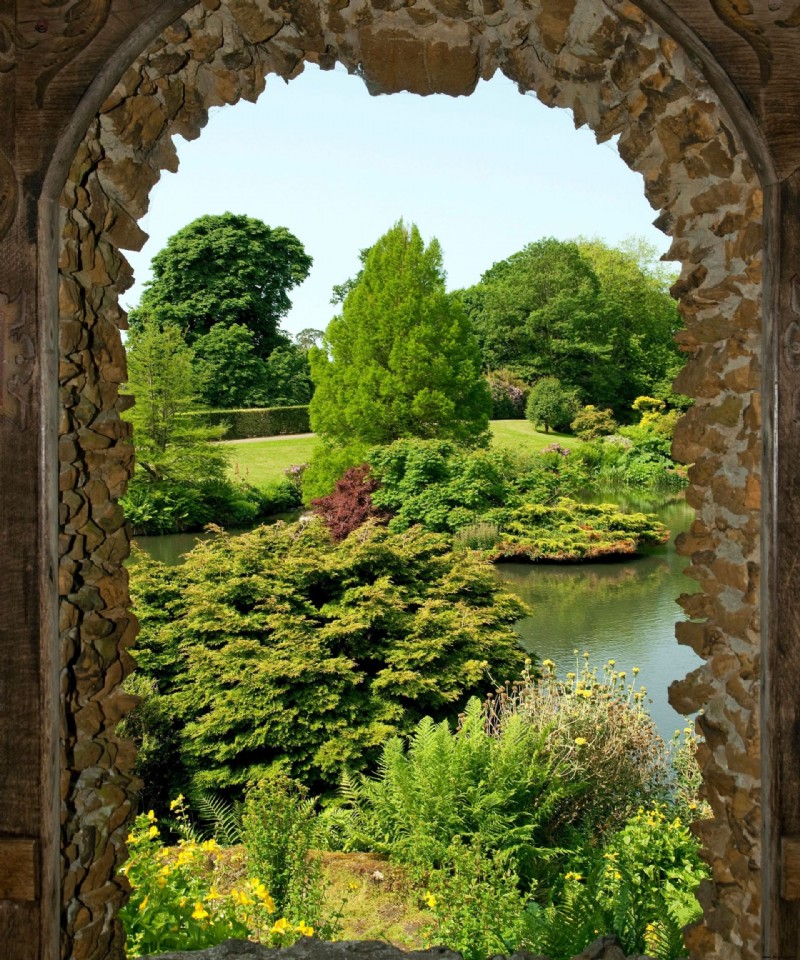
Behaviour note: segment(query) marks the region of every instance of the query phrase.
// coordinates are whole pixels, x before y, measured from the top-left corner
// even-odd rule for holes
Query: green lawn
[[[552,443],[558,443],[564,447],[573,448],[583,445],[583,441],[572,435],[553,432],[546,433],[536,430],[528,420],[500,420],[491,422],[490,426],[493,436],[493,446],[533,452],[538,452]]]
[[[238,470],[238,476],[258,486],[267,482],[282,479],[284,470],[290,465],[308,463],[318,441],[314,435],[296,438],[271,438],[225,444],[232,457],[232,472]],[[498,447],[537,452],[555,441],[565,446],[576,447],[582,442],[573,436],[551,432],[547,434],[538,431],[526,420],[493,421],[490,425],[493,436],[493,444]]]
[[[266,439],[230,443],[225,445],[231,456],[231,472],[238,472],[239,477],[257,486],[273,481],[283,479],[285,469],[292,465],[308,463],[318,441],[314,435],[305,437]]]

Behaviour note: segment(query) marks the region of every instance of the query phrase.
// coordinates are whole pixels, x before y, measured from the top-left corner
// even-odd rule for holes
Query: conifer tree
[[[426,247],[415,224],[408,228],[401,220],[362,255],[363,269],[354,281],[346,285],[341,315],[330,321],[323,346],[310,351],[311,370],[316,389],[310,411],[312,427],[329,445],[384,444],[401,437],[443,437],[470,444],[481,443],[487,434],[490,400],[486,383],[481,377],[479,352],[464,311],[446,294],[441,249],[435,238]]]

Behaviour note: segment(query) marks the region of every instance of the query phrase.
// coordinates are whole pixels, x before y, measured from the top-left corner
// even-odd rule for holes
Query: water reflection
[[[575,648],[581,664],[583,651],[589,651],[592,664],[598,666],[611,657],[616,661],[616,669],[626,670],[630,679],[634,665],[642,669],[638,679],[647,687],[651,712],[662,735],[667,738],[685,722],[667,703],[667,686],[699,665],[700,660],[690,649],[678,645],[674,636],[674,623],[685,616],[675,601],[680,594],[696,592],[697,584],[682,573],[687,562],[675,552],[674,537],[691,523],[694,513],[683,501],[658,507],[628,501],[624,509],[642,509],[657,513],[672,533],[669,545],[648,550],[645,555],[616,562],[573,565],[535,564],[498,564],[495,570],[506,586],[533,608],[533,613],[517,624],[525,647],[540,656],[553,659],[561,673],[575,669]]]

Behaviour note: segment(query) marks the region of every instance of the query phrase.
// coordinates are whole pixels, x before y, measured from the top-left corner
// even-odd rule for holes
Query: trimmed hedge
[[[269,408],[235,409],[220,409],[184,414],[196,425],[214,426],[224,423],[230,425],[224,437],[231,440],[294,434],[309,433],[311,429],[307,405]]]

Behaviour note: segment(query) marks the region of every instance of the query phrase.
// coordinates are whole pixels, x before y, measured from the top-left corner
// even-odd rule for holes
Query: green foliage
[[[525,608],[514,598],[501,592],[488,567],[473,557],[452,555],[445,538],[414,529],[399,537],[368,524],[336,546],[318,521],[292,525],[278,524],[235,537],[222,534],[194,548],[180,567],[167,568],[143,557],[131,568],[131,589],[142,626],[139,642],[140,671],[153,680],[175,717],[172,738],[179,745],[184,774],[198,789],[235,790],[278,765],[311,787],[332,786],[344,770],[360,770],[375,759],[382,744],[393,735],[410,732],[423,715],[442,719],[487,685],[488,671],[496,680],[515,675],[523,657],[512,627]]]
[[[162,325],[173,325],[183,332],[190,343],[210,332],[215,325],[243,325],[251,332],[256,355],[264,360],[275,347],[285,342],[278,325],[291,306],[287,292],[303,281],[308,274],[312,261],[297,238],[284,227],[271,228],[259,220],[229,213],[199,217],[168,239],[167,246],[152,259],[153,279],[147,284],[140,305],[130,316],[131,329],[135,334],[147,318],[155,318]]]
[[[409,740],[408,749],[398,737],[385,745],[376,777],[345,777],[341,791],[351,818],[346,822],[347,844],[351,847],[389,853],[393,859],[427,869],[446,868],[454,841],[480,846],[487,854],[503,852],[508,862],[530,882],[541,860],[552,858],[571,818],[573,796],[586,788],[581,782],[564,778],[560,758],[551,751],[546,730],[537,730],[518,716],[511,716],[494,735],[487,730],[480,701],[472,699],[455,733],[445,721],[437,725],[429,718],[422,720]]]
[[[265,884],[258,877],[223,890],[217,862],[218,846],[214,840],[200,842],[192,837],[180,841],[177,848],[164,847],[153,810],[138,817],[127,839],[129,858],[119,871],[131,882],[131,898],[119,913],[126,933],[126,956],[131,958],[174,950],[197,950],[216,945],[230,938],[253,939],[270,946],[288,946],[302,936],[313,936],[314,928],[303,920],[293,922],[279,912]],[[179,797],[169,805],[188,829],[183,797]]]
[[[617,424],[613,417],[612,411],[607,408],[599,408],[590,404],[583,407],[571,422],[570,427],[580,439],[588,441],[598,439],[603,436],[613,434],[617,428]]]
[[[261,405],[266,389],[266,369],[264,361],[257,353],[253,331],[243,324],[233,323],[229,325],[215,323],[208,332],[196,338],[194,345],[197,357],[196,366],[202,378],[202,402],[209,407],[235,408]]]
[[[307,433],[311,430],[307,405],[246,409],[217,409],[205,410],[200,413],[187,413],[182,416],[192,426],[204,423],[224,429],[226,439],[243,439]]]
[[[617,672],[612,659],[600,669],[590,666],[588,653],[584,653],[582,662],[563,679],[557,677],[553,660],[542,660],[542,672],[536,676],[526,670],[520,681],[502,688],[483,704],[487,730],[499,736],[512,717],[521,720],[531,728],[534,736],[546,736],[549,750],[565,784],[586,785],[586,789],[572,791],[571,824],[580,842],[598,843],[609,837],[640,805],[665,795],[668,777],[665,746],[644,706],[646,690],[636,684],[637,668],[629,681],[625,672]]]
[[[312,427],[331,445],[388,443],[402,436],[443,437],[471,443],[486,442],[490,399],[485,381],[481,377],[477,348],[463,311],[447,297],[440,245],[434,238],[426,249],[416,225],[408,229],[401,221],[378,240],[364,256],[362,272],[348,287],[340,315],[329,323],[324,348],[310,350],[311,371],[316,391],[310,407]]]
[[[671,276],[656,260],[656,252],[639,240],[612,249],[598,240],[572,242],[547,238],[531,244],[486,272],[478,285],[453,295],[467,311],[478,338],[484,367],[490,370],[505,367],[528,381],[544,377],[557,377],[567,388],[577,390],[582,401],[613,408],[616,416],[627,419],[634,397],[643,393],[669,394],[669,384],[681,366],[680,355],[672,338],[682,323],[669,291]]]
[[[434,946],[444,945],[461,953],[465,960],[484,960],[492,956],[513,954],[524,937],[526,897],[520,891],[517,877],[508,857],[500,853],[485,851],[478,845],[468,845],[455,840],[447,852],[447,867],[434,871],[429,875],[423,900],[432,913],[425,930],[428,944]]]
[[[372,495],[373,504],[394,514],[389,529],[400,532],[419,522],[433,532],[452,532],[475,522],[490,508],[502,505],[513,492],[505,477],[508,467],[508,457],[502,452],[482,450],[470,451],[446,441],[405,439],[370,451],[367,457],[380,486]]]
[[[576,391],[564,387],[558,379],[553,377],[544,377],[536,381],[530,391],[526,405],[526,417],[535,426],[544,426],[546,433],[551,430],[562,431],[567,429],[579,409],[579,403]]]
[[[151,815],[140,815],[127,839],[130,858],[120,870],[129,880],[132,890],[130,900],[119,913],[126,932],[126,954],[130,958],[177,949],[200,949],[217,944],[232,937],[245,938],[249,932],[248,926],[237,912],[235,902],[229,897],[212,896],[212,884],[202,868],[210,846],[205,850],[196,843],[185,843],[175,858],[170,858],[160,839],[160,830],[151,811]]]
[[[323,878],[315,804],[302,786],[276,771],[248,790],[244,804],[243,823],[243,840],[247,853],[248,872],[265,883],[273,898],[276,912],[294,924],[303,922],[312,926],[317,936],[324,940],[334,940],[340,931],[337,917],[329,915],[324,903],[327,886]]]
[[[645,954],[663,960],[675,960],[686,955],[681,928],[699,917],[702,911],[694,896],[697,886],[709,873],[700,860],[698,844],[680,820],[667,807],[656,805],[638,810],[601,852],[587,851],[582,862],[576,860],[576,869],[565,874],[551,904],[543,908],[529,910],[525,942],[529,949],[544,952],[554,960],[568,960],[600,934],[615,934],[626,954]]]
[[[141,476],[133,479],[121,501],[127,519],[131,524],[135,535],[163,534],[201,529],[212,522],[233,529],[250,525],[260,517],[290,509],[297,505],[297,496],[288,484],[264,493],[242,482],[231,482],[225,475],[226,463],[218,470],[212,450],[207,459],[201,460],[201,469],[207,467],[212,475],[208,478],[196,473],[184,474],[187,465],[176,465],[175,473],[163,479],[153,481]]]
[[[302,475],[302,490],[304,503],[310,504],[312,500],[331,495],[337,482],[348,470],[365,462],[368,448],[365,444],[357,442],[336,446],[324,441],[314,449],[309,465]]]
[[[145,319],[130,341],[128,355],[128,388],[135,396],[136,404],[126,415],[133,424],[137,455],[137,471],[121,501],[127,517],[137,534],[171,532],[201,528],[211,521],[232,526],[248,525],[263,513],[264,506],[257,492],[246,484],[231,482],[227,475],[228,461],[225,448],[207,443],[214,430],[191,419],[185,411],[197,402],[192,350],[184,343],[178,330],[170,326],[162,328],[154,321]]]
[[[492,510],[486,514],[486,520],[497,524],[500,529],[499,541],[490,552],[491,560],[514,560],[574,562],[636,553],[643,545],[661,545],[667,541],[670,532],[651,514],[625,513],[613,504],[586,504],[562,497],[553,505],[525,501],[511,508]]]
[[[139,465],[155,478],[162,476],[161,462],[168,448],[178,445],[188,446],[199,442],[198,434],[181,414],[198,403],[198,384],[194,370],[194,352],[185,342],[178,329],[170,326],[163,327],[153,320],[145,320],[129,338],[127,346],[128,391],[133,394],[136,403],[125,416],[133,425]]]
[[[276,347],[267,359],[265,367],[265,388],[259,400],[275,407],[292,407],[308,404],[313,394],[308,351],[292,344]]]

